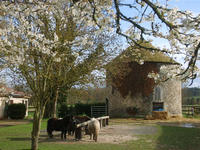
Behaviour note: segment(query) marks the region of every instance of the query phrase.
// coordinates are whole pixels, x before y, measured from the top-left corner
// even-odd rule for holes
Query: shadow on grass
[[[14,137],[11,137],[7,138],[8,140],[13,141],[31,141],[31,138],[27,137],[18,137],[12,138]]]
[[[75,141],[73,137],[71,136],[69,137],[68,135],[66,140],[62,139],[61,138],[60,134],[57,134],[52,137],[54,138],[49,138],[48,135],[46,135],[42,134],[41,136],[40,134],[39,143],[52,142],[63,142],[61,143],[66,142],[73,142]],[[7,139],[11,141],[31,141],[31,137],[8,137]]]
[[[9,127],[14,125],[2,124],[4,125],[0,125],[0,127]],[[0,150],[1,150],[1,149],[0,148]]]
[[[155,149],[170,150],[199,150],[200,148],[200,128],[188,128],[182,127],[166,126],[162,126],[161,124],[160,129],[160,135],[157,140],[157,148]]]
[[[39,142],[39,143],[48,142],[57,142],[62,141],[60,142],[66,141],[59,138],[56,136],[54,138],[50,138],[47,136],[43,136],[41,137],[40,135]],[[14,141],[31,141],[31,138],[29,137],[10,137],[6,139],[9,139],[7,140]]]
[[[54,135],[53,138],[49,138],[47,135],[44,135],[40,136],[40,138],[39,143],[52,142],[62,142],[60,143],[67,142],[75,142],[75,138],[71,136],[67,136],[66,139],[61,139],[61,136],[59,135]]]

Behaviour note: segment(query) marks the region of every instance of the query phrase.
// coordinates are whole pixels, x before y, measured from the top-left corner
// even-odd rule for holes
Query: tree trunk
[[[59,87],[58,89],[57,87],[56,92],[55,98],[53,102],[53,106],[52,117],[55,118],[57,117],[57,103],[59,95]]]
[[[45,106],[41,108],[36,108],[34,115],[33,125],[32,132],[32,141],[31,150],[38,150],[38,143],[40,132],[41,120],[42,120],[45,108]]]

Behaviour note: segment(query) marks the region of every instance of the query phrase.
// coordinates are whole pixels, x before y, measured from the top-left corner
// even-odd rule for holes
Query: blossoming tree
[[[69,5],[69,2],[61,1],[56,2],[54,1],[47,3],[22,3],[18,4],[14,3],[5,3],[1,4],[2,8],[1,12],[2,18],[6,26],[1,27],[1,49],[6,55],[5,59],[10,68],[20,75],[25,79],[32,92],[32,99],[36,109],[34,115],[32,134],[32,149],[38,149],[38,142],[41,120],[43,116],[46,104],[49,101],[52,94],[58,94],[62,88],[69,89],[73,86],[78,84],[87,82],[91,72],[96,69],[101,68],[107,55],[103,47],[110,43],[111,35],[108,35],[106,30],[101,32],[94,26],[89,23],[87,19],[82,19],[87,14],[83,13],[78,17],[74,17],[77,15]],[[56,95],[55,97],[55,103],[56,101]]]
[[[174,8],[168,4],[168,0],[160,2],[156,0],[127,0],[123,1],[119,0],[108,1],[102,0],[99,1],[95,0],[72,0],[75,4],[74,6],[78,10],[82,10],[82,8],[87,5],[87,8],[90,8],[90,13],[95,24],[101,28],[103,27],[110,28],[114,28],[115,32],[122,36],[126,38],[129,44],[138,46],[153,51],[161,51],[169,54],[176,55],[174,54],[181,55],[185,62],[184,62],[188,66],[181,72],[177,72],[176,75],[183,75],[182,79],[190,78],[194,79],[199,71],[195,66],[196,63],[199,58],[200,38],[199,39],[200,34],[199,29],[200,24],[199,20],[200,18],[200,14],[196,14],[190,11],[182,11],[177,8]],[[143,41],[157,41],[158,42],[163,41],[166,43],[166,47],[149,48],[142,45]],[[114,25],[106,26],[110,23],[107,22],[113,22],[114,20]],[[124,29],[124,24],[126,24],[126,29]],[[141,40],[141,44],[137,42]],[[107,6],[101,4],[105,4],[106,2]],[[113,7],[109,9],[110,5]],[[98,18],[103,18],[103,22],[101,19]]]

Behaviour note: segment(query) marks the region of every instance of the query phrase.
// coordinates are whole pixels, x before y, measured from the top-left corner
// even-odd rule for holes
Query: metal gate
[[[96,117],[94,118],[98,117],[105,116],[107,115],[107,109],[106,105],[104,106],[91,106],[91,117]]]
[[[101,105],[97,106],[99,105],[94,106],[96,105],[92,106],[91,107],[91,117],[96,117],[94,118],[105,116],[109,116],[109,101],[106,97],[106,100],[105,105]]]

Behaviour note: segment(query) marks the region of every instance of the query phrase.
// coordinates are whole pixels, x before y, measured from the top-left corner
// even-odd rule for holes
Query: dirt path
[[[110,143],[117,144],[125,142],[131,140],[138,140],[138,137],[135,135],[140,135],[155,134],[157,131],[157,127],[154,125],[142,125],[128,124],[130,125],[125,124],[121,124],[119,125],[110,125],[102,128],[98,137],[98,143]],[[64,142],[60,139],[60,132],[53,132],[54,136],[54,138],[53,139],[49,139],[45,130],[44,129],[41,133],[41,142],[50,142],[67,143],[72,143],[76,142],[77,143],[77,141],[74,141],[74,137],[70,136],[67,136],[68,140]],[[84,135],[82,139],[83,140],[78,141],[79,143],[83,143],[94,142],[93,140],[90,140],[89,135]]]
[[[132,140],[137,140],[139,139],[138,135],[147,135],[156,134],[158,129],[156,125],[170,126],[189,127],[187,128],[194,127],[200,127],[200,120],[188,119],[181,119],[161,120],[145,120],[141,119],[137,120],[129,119],[111,119],[110,121],[110,125],[102,128],[99,135],[98,139],[98,143],[110,143],[117,144]],[[44,129],[41,133],[41,142],[52,142],[65,144],[76,143],[94,143],[94,141],[89,139],[89,135],[84,135],[81,141],[74,141],[74,137],[70,136],[67,136],[67,141],[62,141],[60,138],[60,132],[54,132],[53,134],[55,135],[53,139],[49,139],[45,130]]]
[[[157,131],[157,127],[153,125],[136,125],[132,124],[132,125],[121,124],[119,125],[111,125],[101,129],[99,136],[99,139],[98,139],[100,143],[113,143],[117,144],[122,143],[126,141],[133,140],[138,140],[138,137],[135,135],[140,135],[155,134]]]
[[[0,120],[0,127],[4,127],[17,125],[30,123],[32,121],[30,120]]]

